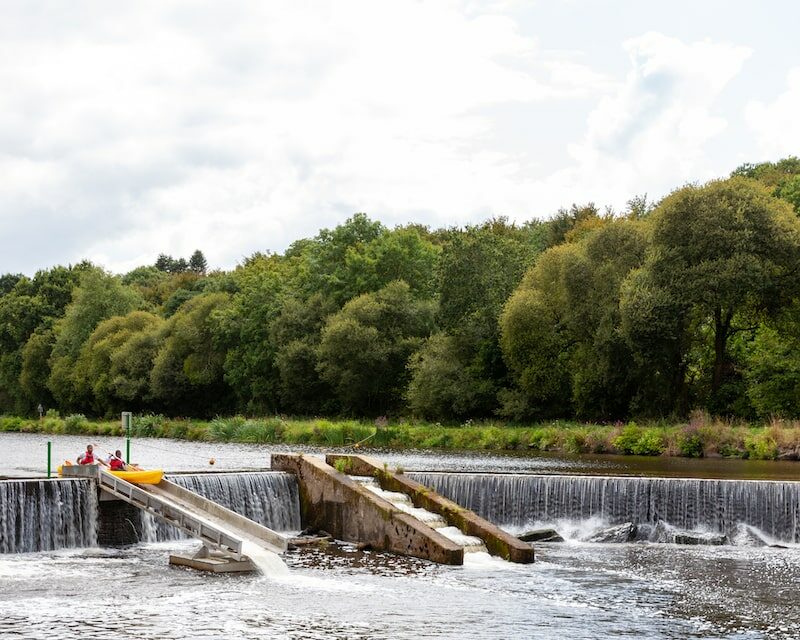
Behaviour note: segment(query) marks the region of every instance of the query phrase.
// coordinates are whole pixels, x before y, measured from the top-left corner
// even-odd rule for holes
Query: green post
[[[47,445],[47,478],[50,479],[51,477],[51,458],[52,442],[48,440]]]
[[[130,464],[130,432],[131,428],[132,416],[131,412],[122,412],[122,425],[125,430],[126,434],[126,464]]]

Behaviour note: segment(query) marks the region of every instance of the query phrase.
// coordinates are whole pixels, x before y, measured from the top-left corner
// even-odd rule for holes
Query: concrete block
[[[520,540],[469,510],[442,496],[402,474],[396,473],[373,459],[364,456],[342,455],[335,454],[326,456],[326,462],[331,466],[343,458],[347,472],[352,475],[375,477],[383,490],[402,492],[410,496],[415,507],[420,507],[442,516],[451,526],[455,526],[466,535],[479,537],[483,540],[489,553],[517,563],[533,563],[535,558],[534,550],[531,545]]]
[[[271,467],[275,470],[291,472],[297,477],[300,490],[301,513],[303,526],[326,530],[336,538],[350,542],[369,544],[372,548],[430,560],[438,563],[456,565],[463,564],[463,548],[433,529],[407,514],[318,458],[296,454],[273,454]]]

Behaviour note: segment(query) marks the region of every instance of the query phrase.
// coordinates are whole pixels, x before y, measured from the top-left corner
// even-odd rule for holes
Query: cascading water
[[[92,546],[96,544],[97,502],[96,489],[93,482],[86,480],[48,480],[28,481],[0,481],[0,553],[18,553],[51,550],[65,548]]]
[[[532,522],[601,519],[610,524],[629,522],[654,525],[661,521],[682,529],[705,529],[735,537],[742,524],[755,527],[778,541],[800,542],[800,482],[621,477],[520,475],[421,473],[407,473],[415,480],[489,520],[503,526],[522,527]]]
[[[275,472],[249,472],[247,473],[225,473],[169,476],[171,481],[230,509],[258,523],[277,531],[296,531],[301,528],[298,485],[295,477],[290,474]],[[173,527],[156,521],[148,514],[142,514],[144,540],[150,542],[186,538],[184,534]]]
[[[363,476],[352,476],[350,477],[380,497],[386,500],[402,511],[414,517],[437,531],[460,546],[464,548],[464,552],[487,552],[486,546],[480,538],[463,534],[457,527],[448,526],[446,520],[441,516],[423,508],[414,507],[410,497],[404,493],[382,490],[375,478]]]

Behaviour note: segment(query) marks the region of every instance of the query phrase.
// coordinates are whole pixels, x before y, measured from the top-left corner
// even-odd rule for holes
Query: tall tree
[[[348,302],[340,312],[330,317],[323,329],[319,349],[319,369],[323,379],[331,385],[343,410],[362,415],[377,415],[399,407],[407,381],[407,361],[432,330],[434,308],[431,302],[414,300],[408,285],[398,280],[376,292],[362,295]]]
[[[164,341],[154,361],[151,377],[151,390],[154,398],[170,406],[173,412],[207,416],[219,412],[229,411],[232,407],[232,392],[224,379],[225,347],[219,339],[220,332],[218,327],[232,298],[226,293],[211,293],[198,296],[187,302],[169,321],[163,330]]]
[[[768,189],[749,179],[736,177],[699,186],[684,187],[665,199],[652,216],[652,241],[641,273],[632,274],[632,285],[625,290],[631,299],[622,301],[623,310],[637,318],[627,325],[635,342],[642,324],[641,309],[670,309],[671,317],[656,343],[678,345],[684,356],[691,343],[683,334],[702,339],[704,325],[711,337],[712,361],[710,376],[710,401],[714,409],[725,410],[720,392],[724,383],[736,373],[728,351],[731,336],[756,324],[760,314],[770,314],[786,305],[797,290],[800,261],[800,223],[788,204],[772,197]]]
[[[190,271],[198,274],[205,275],[207,270],[207,261],[203,253],[198,248],[191,256],[188,265]]]
[[[47,385],[61,408],[65,410],[86,408],[90,399],[81,394],[74,375],[75,363],[84,344],[100,322],[117,315],[124,315],[140,307],[143,303],[141,296],[133,289],[122,284],[119,278],[106,273],[99,269],[92,269],[84,273],[63,318],[57,322],[54,328],[56,337],[51,356],[51,371]]]

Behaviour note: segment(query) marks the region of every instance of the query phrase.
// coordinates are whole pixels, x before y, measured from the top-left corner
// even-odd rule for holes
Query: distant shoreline
[[[528,425],[512,425],[496,421],[468,421],[460,426],[411,420],[369,421],[345,419],[268,417],[262,418],[229,417],[210,420],[176,419],[155,415],[134,416],[131,435],[138,437],[159,437],[190,441],[331,446],[347,446],[366,449],[376,448],[484,451],[522,451],[570,454],[610,454],[704,458],[732,458],[762,460],[800,460],[800,422],[773,420],[770,424],[750,425],[697,416],[684,423],[620,423],[609,425],[563,421],[551,421]],[[90,420],[79,414],[63,418],[50,415],[40,420],[13,416],[0,416],[0,432],[44,433],[80,435],[125,436],[120,421]]]

